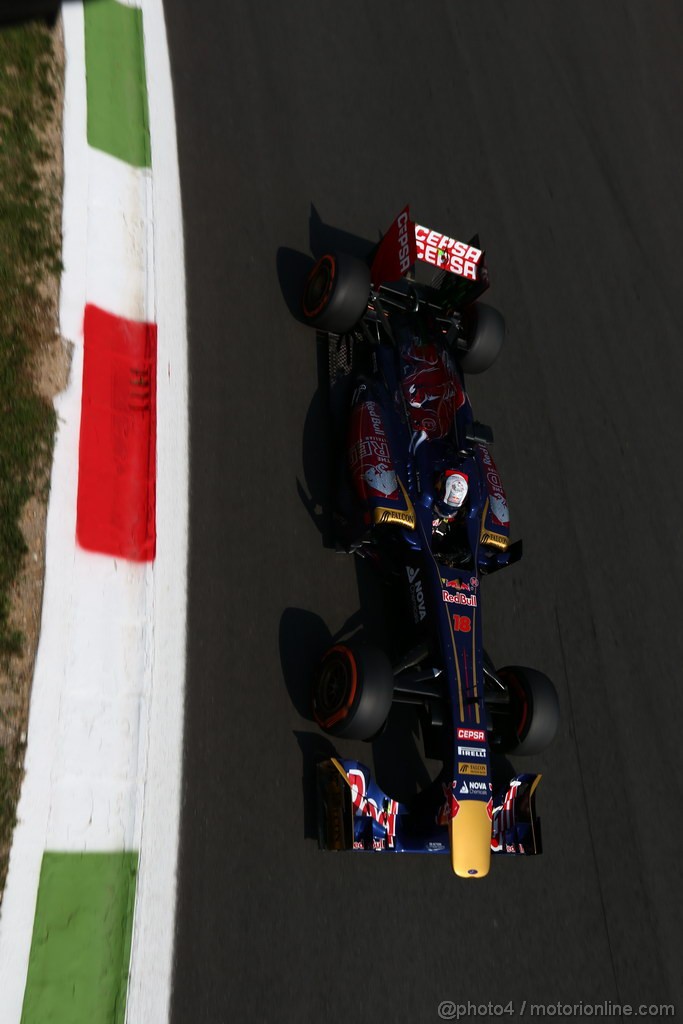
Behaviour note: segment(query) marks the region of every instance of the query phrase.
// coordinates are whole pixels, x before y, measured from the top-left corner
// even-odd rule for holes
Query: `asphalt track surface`
[[[191,535],[186,735],[173,1022],[435,1020],[440,1000],[553,1003],[683,1003],[680,967],[681,867],[681,667],[683,663],[682,311],[681,307],[683,10],[676,2],[476,3],[268,3],[166,0],[177,114],[185,225],[191,384]],[[495,859],[488,880],[468,883],[452,877],[447,858],[324,855],[311,838],[307,799],[309,762],[326,744],[306,714],[309,664],[359,607],[353,562],[326,549],[303,496],[314,494],[321,455],[315,337],[287,309],[311,251],[344,240],[342,232],[374,240],[408,200],[419,220],[465,239],[478,230],[489,257],[492,301],[506,316],[509,343],[495,368],[470,384],[477,415],[496,429],[495,454],[512,509],[513,534],[525,538],[525,559],[484,586],[485,642],[497,661],[540,666],[557,681],[564,723],[553,749],[533,761],[545,775],[538,795],[546,845],[543,857]]]

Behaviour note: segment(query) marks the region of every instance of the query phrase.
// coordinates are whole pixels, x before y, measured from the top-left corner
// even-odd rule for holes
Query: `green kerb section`
[[[138,856],[133,852],[75,854],[46,852],[43,856],[21,1024],[123,1024],[127,989]]]
[[[151,167],[148,105],[143,38],[142,11],[111,0],[91,0],[84,5],[87,94],[87,135],[89,144],[136,167]]]

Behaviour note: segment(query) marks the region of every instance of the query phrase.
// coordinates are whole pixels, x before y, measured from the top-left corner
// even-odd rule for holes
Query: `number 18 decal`
[[[456,614],[453,614],[452,618],[453,620],[453,627],[454,631],[471,632],[471,620],[468,616]]]

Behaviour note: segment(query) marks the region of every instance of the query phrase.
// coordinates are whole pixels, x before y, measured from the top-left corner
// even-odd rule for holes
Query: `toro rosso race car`
[[[423,734],[444,765],[434,783],[403,804],[381,790],[364,764],[334,756],[317,765],[319,838],[325,849],[362,851],[448,853],[456,875],[480,878],[489,872],[491,853],[525,855],[541,853],[540,824],[534,806],[540,774],[520,773],[501,787],[492,770],[503,754],[537,754],[553,740],[559,721],[559,703],[552,682],[540,672],[517,666],[495,669],[483,648],[481,579],[519,560],[522,541],[511,543],[507,499],[491,453],[492,431],[475,420],[465,386],[465,374],[485,371],[497,358],[504,339],[504,323],[498,311],[477,301],[488,285],[487,262],[476,237],[467,244],[412,222],[406,206],[365,262],[342,253],[322,255],[306,279],[302,303],[304,320],[325,334],[329,348],[330,407],[337,474],[333,493],[337,546],[373,563],[392,595],[393,649],[388,652],[355,640],[337,643],[324,655],[313,682],[313,714],[320,727],[333,737],[368,740],[382,731],[394,701],[412,705],[420,717]]]

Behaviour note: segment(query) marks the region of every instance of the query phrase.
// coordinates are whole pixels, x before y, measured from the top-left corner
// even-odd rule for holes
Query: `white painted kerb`
[[[171,987],[179,816],[185,661],[188,458],[187,385],[183,243],[172,90],[162,0],[142,0],[154,172],[136,170],[87,146],[83,8],[77,3],[62,5],[67,60],[64,123],[65,177],[63,223],[63,272],[60,305],[61,332],[74,346],[70,385],[56,402],[58,421],[47,527],[46,572],[42,627],[32,691],[26,768],[0,921],[0,985],[3,1024],[19,1024],[43,850],[140,850],[127,1020],[133,1024],[167,1021]],[[132,319],[158,321],[157,438],[157,557],[154,565],[137,565],[81,551],[75,544],[78,455],[83,359],[83,313],[86,301]]]

